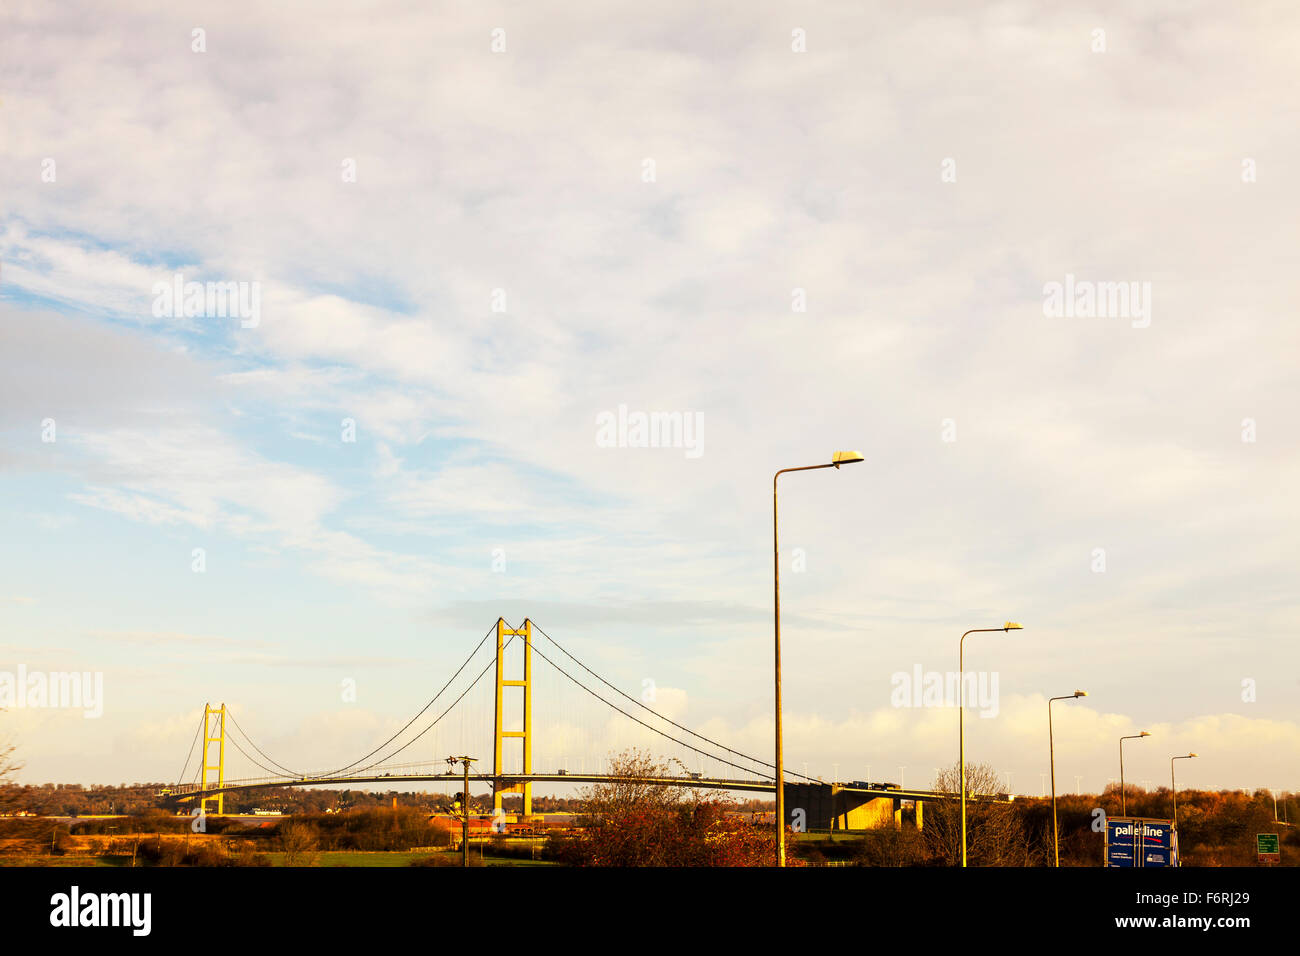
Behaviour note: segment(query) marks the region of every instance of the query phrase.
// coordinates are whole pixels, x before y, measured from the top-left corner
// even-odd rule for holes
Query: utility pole
[[[469,816],[470,812],[469,775],[470,764],[478,760],[467,756],[453,757],[446,757],[447,764],[452,767],[459,761],[463,766],[464,775],[463,780],[462,807],[463,818],[462,839],[462,864],[464,868],[469,868]]]

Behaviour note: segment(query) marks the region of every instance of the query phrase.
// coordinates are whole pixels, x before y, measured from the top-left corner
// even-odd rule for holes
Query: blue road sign
[[[1171,821],[1145,818],[1108,818],[1106,824],[1105,867],[1178,867],[1178,855],[1177,834]]]

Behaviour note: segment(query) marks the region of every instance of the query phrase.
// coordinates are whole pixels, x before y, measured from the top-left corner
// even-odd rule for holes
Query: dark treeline
[[[107,787],[84,787],[79,784],[48,784],[7,787],[5,791],[4,812],[25,812],[43,816],[91,816],[115,814],[139,814],[163,806],[164,800],[157,795],[167,785],[160,783],[138,783]],[[225,795],[226,814],[247,814],[259,809],[298,814],[305,813],[341,812],[357,809],[392,807],[395,797],[398,806],[445,812],[452,807],[453,796],[440,793],[312,789],[285,787]],[[578,799],[543,797],[533,799],[534,812],[576,812],[582,803]],[[482,809],[491,807],[491,794],[471,792],[473,805]],[[508,813],[521,810],[521,797],[514,795],[505,797],[504,805]]]
[[[315,850],[390,849],[444,845],[446,823],[430,820],[430,814],[451,810],[451,796],[446,794],[314,790],[281,787],[226,800],[226,814],[246,814],[254,809],[279,810],[293,815],[291,819],[237,820],[208,816],[205,833],[247,839],[263,850],[300,846]],[[159,784],[90,789],[75,785],[10,787],[7,808],[48,816],[80,817],[69,824],[29,816],[0,818],[0,837],[48,847],[73,834],[118,837],[138,835],[180,836],[193,831],[190,812],[159,806]],[[1300,865],[1300,797],[1279,793],[1276,804],[1269,792],[1180,790],[1178,797],[1179,843],[1184,866],[1254,866],[1256,833],[1280,833],[1283,865]],[[1009,805],[971,805],[968,849],[972,865],[1041,866],[1052,861],[1051,803],[1047,799],[1021,797]],[[932,801],[924,806],[924,828],[919,832],[909,826],[840,836],[833,845],[808,848],[811,861],[824,854],[870,865],[951,865],[959,850],[955,804]],[[1102,862],[1101,814],[1120,815],[1119,790],[1110,787],[1103,795],[1058,796],[1061,865],[1098,867]],[[1128,787],[1127,815],[1168,820],[1173,808],[1168,787],[1150,792]],[[534,797],[534,812],[582,812],[582,799]],[[490,794],[473,794],[473,808],[490,813]],[[765,809],[770,801],[750,800],[738,808]],[[519,797],[511,794],[504,802],[508,811],[517,810]],[[95,820],[84,817],[109,813],[126,815]]]
[[[1178,841],[1183,866],[1251,866],[1256,864],[1255,834],[1280,833],[1283,865],[1300,866],[1300,829],[1274,820],[1274,799],[1268,792],[1180,790],[1178,797]],[[1053,858],[1051,799],[1021,797],[1011,804],[968,804],[968,858],[970,865],[1051,866]],[[922,831],[911,828],[877,830],[855,840],[846,834],[838,845],[822,846],[813,854],[850,858],[867,865],[898,866],[955,865],[961,851],[957,804],[932,802],[924,806]],[[1061,866],[1102,866],[1104,855],[1103,816],[1121,816],[1119,788],[1110,788],[1102,795],[1057,795]],[[1168,787],[1149,792],[1128,787],[1126,816],[1170,820],[1173,805]],[[1277,819],[1295,820],[1300,801],[1295,794],[1278,795]]]
[[[137,814],[162,807],[165,802],[157,794],[168,785],[161,783],[137,783],[106,787],[48,783],[40,785],[13,786],[6,788],[2,812],[22,811],[43,816],[93,816],[115,814]],[[306,789],[293,786],[226,795],[225,810],[227,814],[246,814],[258,810],[271,810],[289,813],[340,812],[355,809],[391,807],[396,797],[398,807],[410,807],[445,812],[451,809],[453,798],[450,794],[415,792]],[[534,796],[533,813],[581,812],[583,800],[573,797]],[[737,803],[738,809],[771,811],[774,801],[752,799]],[[522,812],[522,798],[518,795],[506,795],[502,802],[508,813]],[[491,794],[472,792],[472,803],[481,810],[491,806]]]
[[[120,849],[128,845],[143,861],[165,865],[261,865],[248,855],[276,851],[307,858],[319,851],[396,851],[449,846],[451,825],[444,819],[431,817],[427,810],[401,807],[394,809],[371,808],[340,813],[309,813],[263,821],[214,816],[207,818],[201,836],[194,835],[192,819],[153,809],[131,816],[64,821],[30,817],[0,818],[0,839],[26,844],[18,848],[28,852],[49,848],[56,854],[70,850],[72,836],[108,837]]]
[[[291,855],[308,855],[320,851],[405,851],[450,846],[451,825],[447,820],[431,818],[426,810],[400,807],[396,809],[367,809],[335,814],[315,813],[296,815],[263,828],[256,836],[262,846],[283,851]]]

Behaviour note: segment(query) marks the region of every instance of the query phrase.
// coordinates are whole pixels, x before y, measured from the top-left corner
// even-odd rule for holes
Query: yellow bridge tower
[[[223,702],[219,708],[214,708],[205,703],[204,725],[203,730],[204,745],[201,757],[201,788],[207,790],[209,771],[216,771],[216,785],[220,788],[224,783],[224,756],[226,707]],[[203,814],[208,813],[208,803],[216,801],[216,815],[224,815],[224,794],[220,793],[213,797],[203,797],[200,801],[200,807]],[[210,750],[213,743],[217,745],[217,764],[210,764]]]
[[[531,622],[526,618],[520,631],[508,629],[503,619],[499,618],[497,623],[495,693],[494,749],[493,773],[494,778],[493,810],[502,809],[502,795],[508,793],[523,793],[523,815],[531,815],[531,781],[519,782],[505,786],[501,785],[503,738],[521,738],[523,743],[523,774],[532,774],[532,749]],[[505,730],[503,723],[503,700],[505,687],[519,687],[523,689],[523,719],[521,732]],[[503,654],[506,637],[523,637],[523,680],[505,680]]]

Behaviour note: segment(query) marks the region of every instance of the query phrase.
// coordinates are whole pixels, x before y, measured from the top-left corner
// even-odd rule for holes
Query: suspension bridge
[[[609,772],[609,753],[617,747],[653,745],[666,757],[662,767],[678,766],[681,772],[638,777],[643,783],[754,793],[775,793],[774,764],[686,727],[654,707],[654,694],[643,690],[642,699],[622,691],[576,657],[529,618],[517,629],[500,617],[441,688],[402,728],[360,758],[329,770],[298,770],[270,756],[239,724],[228,705],[207,705],[177,782],[159,792],[166,800],[223,815],[225,796],[270,788],[432,782],[453,787],[465,780],[446,757],[410,760],[423,753],[491,753],[491,772],[480,757],[468,780],[491,785],[494,810],[502,807],[505,794],[520,794],[524,816],[531,815],[534,783],[597,784],[625,778]],[[850,826],[852,812],[869,803],[888,803],[897,822],[902,799],[914,801],[918,807],[923,799],[952,799],[952,793],[902,789],[891,784],[828,784],[808,774],[786,770],[787,799],[803,797],[791,806],[812,806],[816,820],[843,818],[842,826]],[[230,777],[226,770],[236,762],[227,745],[262,775]],[[188,774],[197,747],[199,756],[192,778]],[[548,750],[540,755],[535,745],[544,738]]]

